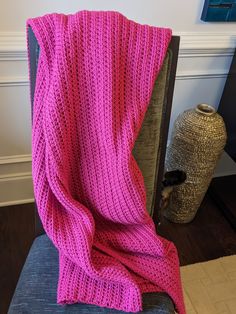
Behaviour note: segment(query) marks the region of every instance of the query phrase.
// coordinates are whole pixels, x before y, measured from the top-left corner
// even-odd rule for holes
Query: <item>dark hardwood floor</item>
[[[236,234],[233,228],[213,201],[208,195],[206,195],[197,214],[192,222],[187,224],[175,224],[165,220],[158,230],[158,233],[168,239],[174,242],[179,252],[180,263],[182,266],[198,262],[209,260],[228,255],[236,254]]]
[[[0,313],[4,314],[6,313],[18,279],[21,270],[34,237],[34,204],[26,204],[0,208]]]
[[[236,254],[236,235],[231,226],[208,195],[207,194],[193,222],[184,225],[171,223],[166,220],[164,220],[158,231],[159,234],[174,242],[178,249],[181,265],[205,261],[227,255]],[[34,204],[27,204],[18,206],[4,207],[0,208],[0,302],[0,314],[6,313],[22,267],[34,237]]]

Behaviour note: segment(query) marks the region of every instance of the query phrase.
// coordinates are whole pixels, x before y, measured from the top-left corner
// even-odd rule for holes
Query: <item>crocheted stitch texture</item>
[[[179,313],[185,313],[179,270],[178,256],[175,246],[170,242],[156,234],[154,224],[146,209],[146,195],[143,177],[132,154],[132,150],[150,100],[155,80],[160,70],[171,36],[171,30],[147,25],[142,25],[128,19],[120,13],[111,11],[90,11],[84,10],[72,15],[52,14],[28,20],[26,25],[31,27],[39,43],[40,47],[34,102],[32,142],[34,192],[39,214],[46,232],[59,251],[59,276],[57,296],[59,304],[82,302],[129,312],[136,312],[142,310],[142,293],[164,291],[168,293],[173,300]]]

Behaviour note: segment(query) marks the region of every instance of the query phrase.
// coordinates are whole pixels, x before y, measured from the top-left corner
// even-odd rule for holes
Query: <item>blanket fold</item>
[[[179,270],[178,256],[175,246],[170,242],[156,234],[154,224],[146,209],[146,196],[143,176],[132,154],[132,150],[150,100],[154,83],[162,65],[171,37],[171,30],[135,23],[116,11],[88,11],[84,10],[72,15],[52,14],[27,20],[27,26],[31,26],[40,46],[34,102],[32,137],[32,160],[34,191],[40,217],[46,232],[59,251],[58,303],[63,304],[82,302],[129,312],[137,312],[142,310],[142,293],[151,292],[167,292],[173,300],[179,314],[185,314]]]

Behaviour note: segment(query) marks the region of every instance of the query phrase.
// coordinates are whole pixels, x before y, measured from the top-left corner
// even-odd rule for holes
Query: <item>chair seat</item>
[[[58,254],[56,249],[50,240],[45,234],[36,238],[31,248],[22,271],[13,297],[9,309],[8,314],[23,314],[30,313],[34,314],[51,313],[88,313],[86,314],[95,313],[110,313],[127,313],[121,311],[109,309],[87,304],[81,303],[70,305],[61,306],[56,303],[57,284],[58,276]],[[145,293],[143,296],[143,309],[142,313],[150,313],[171,314],[175,313],[173,304],[169,296],[164,293]]]

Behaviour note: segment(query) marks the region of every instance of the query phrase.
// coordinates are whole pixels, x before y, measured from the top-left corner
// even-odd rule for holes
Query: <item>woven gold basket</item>
[[[185,171],[187,176],[185,183],[174,188],[173,192],[170,197],[170,201],[168,206],[163,213],[166,218],[173,222],[184,223],[190,222],[195,216],[209,185],[215,169],[218,160],[222,152],[226,142],[226,130],[223,120],[220,115],[216,112],[214,108],[206,104],[200,104],[194,109],[186,111],[176,119],[172,135],[171,142],[167,150],[166,169],[168,171],[177,169]]]

